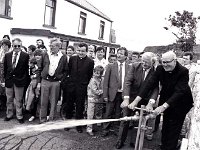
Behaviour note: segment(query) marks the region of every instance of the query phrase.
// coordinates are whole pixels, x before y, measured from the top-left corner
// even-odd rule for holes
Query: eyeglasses
[[[56,45],[49,45],[50,48],[55,48],[59,46]]]
[[[174,61],[174,59],[170,60],[172,61],[162,61],[162,64],[168,64]]]
[[[20,48],[22,46],[20,45],[13,45],[14,48]]]

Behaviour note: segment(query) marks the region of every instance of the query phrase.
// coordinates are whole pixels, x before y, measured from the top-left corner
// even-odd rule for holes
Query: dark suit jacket
[[[22,51],[21,51],[17,65],[15,68],[16,69],[13,69],[12,64],[12,57],[13,51],[5,54],[4,67],[5,87],[10,88],[13,86],[14,83],[17,87],[23,87],[27,86],[28,78],[29,76],[28,71],[29,67],[28,65],[29,59],[29,55],[26,53]]]
[[[171,72],[166,72],[162,66],[158,66],[156,72],[148,82],[146,86],[139,94],[139,96],[144,97],[149,90],[153,88],[160,82],[160,83],[162,87],[160,94],[159,106],[166,102],[169,104],[169,108],[164,112],[165,114],[175,118],[184,117],[188,111],[192,108],[193,102],[193,100],[190,88],[188,84],[189,78],[188,69],[184,67],[177,62],[175,69]]]
[[[80,61],[79,58],[80,60],[79,56],[71,56],[69,60],[69,73],[68,84],[68,88],[73,88],[77,87],[82,88],[86,88],[87,90],[87,87],[91,78],[93,74],[94,65],[94,61],[87,57],[87,56],[81,60],[82,63],[80,67],[78,67],[78,61]]]
[[[55,80],[59,81],[63,81],[61,80],[67,75],[68,69],[67,57],[68,56],[64,55],[60,58],[58,65],[58,66],[55,71],[54,78],[55,76]],[[42,59],[42,68],[41,77],[44,79],[46,79],[49,74],[48,71],[49,73],[49,68],[50,62],[48,53],[44,53]]]
[[[142,89],[146,86],[147,82],[151,76],[152,76],[155,71],[154,68],[151,68],[148,74],[145,79],[144,81],[143,79],[143,75],[142,77],[143,71],[142,63],[134,63],[131,68],[128,74],[124,84],[124,96],[130,96],[130,103],[132,102]],[[155,100],[157,100],[158,94],[159,92],[158,83],[157,86],[156,86],[149,91],[148,92],[143,99],[145,105],[147,104],[149,99],[151,98]]]
[[[108,98],[108,101],[114,101],[116,95],[118,91],[119,82],[118,63],[116,62],[113,64],[109,64],[107,67],[104,78],[103,89],[103,96],[104,98]],[[128,72],[130,65],[129,66],[126,62],[125,65],[125,79]]]

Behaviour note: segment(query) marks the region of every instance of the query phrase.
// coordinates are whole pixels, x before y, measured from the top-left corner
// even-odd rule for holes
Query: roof
[[[95,7],[91,4],[85,0],[65,0],[67,1],[84,9],[91,12],[91,13],[95,13],[94,14],[99,16],[111,22],[113,22],[110,18]]]

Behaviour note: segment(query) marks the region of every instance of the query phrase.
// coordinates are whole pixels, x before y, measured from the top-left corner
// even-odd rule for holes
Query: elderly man
[[[162,141],[161,150],[176,150],[179,136],[185,117],[188,111],[192,108],[193,102],[192,94],[190,88],[188,84],[189,78],[188,69],[179,64],[176,60],[176,55],[172,50],[163,54],[161,59],[162,65],[157,67],[156,71],[151,78],[147,83],[144,89],[142,89],[138,95],[132,103],[127,106],[131,109],[135,109],[134,108],[143,97],[145,97],[148,92],[153,88],[157,86],[160,81],[162,88],[160,94],[159,106],[155,110],[155,114],[164,113],[163,119],[162,134],[161,143]]]
[[[26,86],[28,82],[28,78],[29,76],[28,72],[29,66],[28,68],[29,55],[26,53],[22,51],[22,43],[21,39],[17,38],[16,38],[12,40],[12,43],[13,51],[9,52],[5,54],[4,67],[5,87],[6,87],[7,107],[6,117],[4,120],[4,121],[8,121],[12,119],[14,114],[14,101],[15,99],[16,116],[19,122],[20,123],[24,123],[23,114],[23,110],[22,112],[23,106],[23,99],[24,89]]]
[[[42,69],[41,76],[42,79],[41,84],[41,99],[40,118],[40,123],[46,122],[47,116],[47,111],[49,102],[50,104],[50,112],[49,119],[50,121],[54,120],[57,103],[59,98],[60,90],[60,83],[62,79],[66,76],[68,67],[67,58],[67,56],[62,54],[60,50],[59,50],[61,43],[60,39],[56,38],[54,38],[50,40],[50,51],[49,51],[43,55],[42,60],[42,66],[41,71]],[[37,88],[40,88],[40,84],[39,83]]]
[[[127,107],[135,98],[138,94],[144,87],[147,83],[147,80],[149,80],[155,71],[154,70],[153,63],[154,54],[150,52],[147,52],[142,55],[142,62],[134,63],[131,68],[125,80],[124,87],[124,99],[121,105],[121,106],[123,109],[123,116],[129,116],[131,115],[133,111]],[[144,96],[140,104],[141,105],[147,105],[147,109],[153,110],[153,105],[155,102],[157,98],[158,94],[158,86],[156,86],[149,91],[145,97]],[[119,149],[123,146],[126,139],[129,127],[129,122],[127,121],[122,121],[120,125],[120,127],[117,144],[116,143],[116,148]],[[131,147],[132,146],[134,145],[132,140],[130,143]],[[148,101],[148,99],[149,100],[149,104]]]

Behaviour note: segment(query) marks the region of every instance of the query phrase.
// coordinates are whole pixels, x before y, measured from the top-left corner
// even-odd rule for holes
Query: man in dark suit
[[[5,88],[6,87],[7,107],[6,118],[3,120],[8,121],[13,117],[14,110],[13,105],[14,107],[14,101],[15,99],[16,112],[16,116],[19,122],[20,123],[24,123],[22,110],[23,102],[23,98],[24,88],[27,84],[28,80],[28,69],[29,55],[21,50],[22,43],[21,39],[17,38],[16,38],[12,40],[12,43],[13,51],[8,53],[5,55],[4,66]]]
[[[59,49],[61,45],[61,42],[59,38],[52,38],[50,41],[50,51],[47,52],[43,54],[42,59],[41,78],[42,78],[41,83],[42,84],[38,83],[36,88],[40,88],[41,85],[41,97],[40,118],[40,123],[46,122],[47,120],[47,112],[48,106],[50,103],[50,108],[49,121],[53,121],[55,117],[57,103],[60,95],[60,84],[63,79],[67,74],[68,69],[67,56],[61,53]]]
[[[130,66],[125,61],[128,55],[128,52],[126,48],[122,47],[117,50],[117,62],[108,65],[105,73],[103,85],[103,95],[104,99],[107,103],[106,104],[106,110],[104,118],[107,119],[111,119],[113,114],[115,114],[114,118],[120,118],[121,116],[121,110],[120,105],[122,102],[122,95],[124,79],[125,79],[128,72]],[[107,136],[109,132],[109,130],[111,123],[108,122],[103,124],[103,132],[102,136]]]
[[[87,94],[87,87],[92,76],[93,75],[94,61],[88,57],[87,56],[88,47],[87,44],[83,43],[80,43],[78,46],[77,52],[77,56],[74,56],[70,57],[69,62],[69,76],[67,84],[67,93],[68,95],[66,100],[65,101],[67,107],[66,110],[66,117],[67,119],[71,119],[73,116],[74,104],[76,108],[75,117],[77,119],[83,119],[83,115],[85,102]],[[79,133],[82,133],[82,127],[80,126],[76,128]],[[64,89],[63,92],[65,92]],[[69,129],[64,129],[67,130]]]
[[[128,107],[133,109],[143,97],[145,97],[149,90],[155,87],[160,82],[162,88],[160,94],[159,106],[155,110],[155,114],[157,115],[164,112],[163,121],[162,132],[162,136],[161,140],[162,144],[161,149],[164,150],[176,150],[179,136],[185,117],[188,111],[192,108],[193,100],[190,88],[188,84],[189,78],[188,70],[176,61],[176,55],[172,50],[163,54],[161,59],[162,63],[162,66],[158,66],[155,73],[148,82],[143,90],[142,89],[135,99]]]
[[[154,71],[153,62],[154,54],[150,52],[147,52],[142,55],[141,62],[136,63],[132,64],[132,66],[126,77],[124,85],[124,92],[123,90],[124,96],[124,100],[121,105],[121,106],[123,109],[123,116],[129,116],[134,113],[133,112],[133,111],[127,107],[135,98],[145,85],[150,77],[152,76],[155,70]],[[118,140],[116,144],[116,148],[119,149],[123,146],[126,139],[129,127],[129,121],[122,121],[120,125]],[[157,99],[158,93],[158,91],[159,93],[158,86],[148,92],[147,96],[144,97],[140,104],[141,105],[147,105],[147,109],[153,109],[153,105]],[[130,143],[131,147],[132,146],[134,145],[132,140]]]

